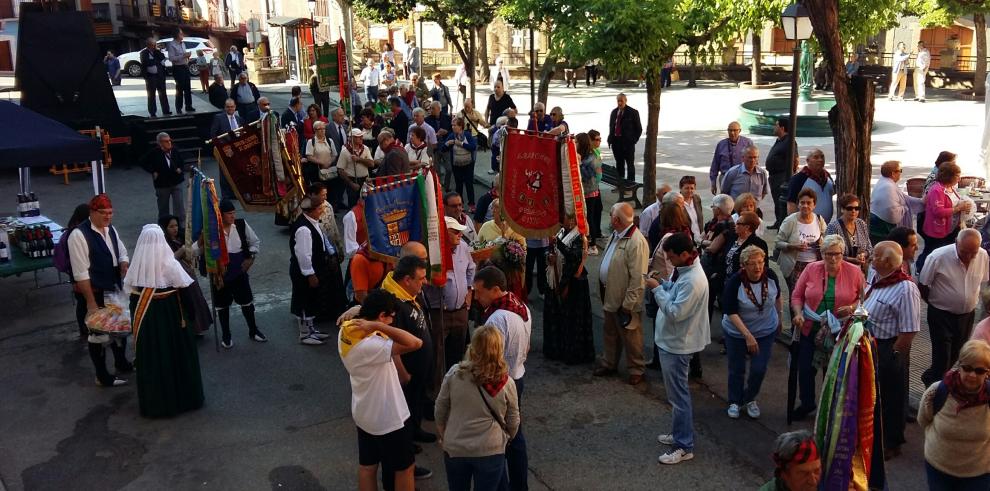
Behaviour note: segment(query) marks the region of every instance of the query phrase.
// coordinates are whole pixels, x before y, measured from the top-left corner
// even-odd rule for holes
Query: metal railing
[[[274,55],[276,56],[258,57],[255,58],[258,69],[282,69],[286,68],[286,61],[281,55]]]
[[[422,56],[424,65],[432,66],[459,65],[463,62],[459,54],[450,52],[432,51],[423,51]],[[529,66],[529,54],[528,53],[503,53],[500,55],[503,61],[506,66]],[[536,58],[538,67],[543,63],[546,57],[546,52],[538,52]],[[491,61],[494,62],[494,56]]]
[[[702,69],[715,67],[738,66],[748,66],[752,64],[753,55],[752,51],[737,51],[731,55],[722,50],[702,50],[697,55],[697,66]],[[943,56],[939,53],[931,53],[930,69],[948,69],[966,72],[974,71],[977,57],[972,56],[954,55],[954,59],[946,58],[947,64],[943,64]],[[789,53],[761,52],[761,62],[766,67],[772,67],[776,66],[790,69],[793,63],[793,55]],[[859,61],[861,65],[868,65],[888,67],[892,66],[893,52],[887,52],[873,53],[867,52],[859,54]],[[691,62],[690,54],[686,52],[678,52],[673,57],[675,64],[681,66],[689,66]],[[915,64],[916,55],[912,55],[908,61],[908,66],[912,68]],[[988,57],[988,66],[990,66],[990,57]]]

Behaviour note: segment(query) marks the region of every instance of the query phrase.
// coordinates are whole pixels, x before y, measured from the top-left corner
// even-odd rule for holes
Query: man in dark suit
[[[178,217],[185,217],[181,188],[184,178],[183,173],[186,169],[182,158],[178,150],[173,146],[171,137],[168,133],[162,132],[157,135],[158,148],[152,150],[146,155],[143,166],[146,171],[152,174],[158,209],[158,216],[164,216],[169,214],[169,202],[171,201],[172,214]]]
[[[216,138],[220,135],[233,131],[243,126],[243,120],[237,113],[237,109],[236,104],[233,99],[228,98],[225,102],[224,107],[224,112],[216,114],[213,119],[210,132],[211,138]],[[227,181],[224,173],[220,172],[220,190],[222,199],[236,199],[232,189]]]
[[[392,129],[396,139],[405,144],[406,135],[408,134],[410,123],[409,119],[402,110],[400,100],[396,97],[392,97],[390,100],[392,112],[392,117],[387,126]]]
[[[348,127],[346,123],[346,116],[342,108],[335,108],[330,114],[331,120],[327,127],[327,136],[334,144],[337,151],[333,164],[336,165],[336,161],[339,157],[340,151],[347,140]]]
[[[218,109],[224,109],[225,103],[229,96],[228,90],[227,90],[223,76],[220,74],[214,75],[214,81],[208,88],[208,96],[211,104]]]
[[[289,106],[281,115],[281,125],[286,128],[289,128],[291,124],[294,124],[294,129],[298,137],[299,147],[300,152],[304,154],[306,149],[307,142],[304,138],[303,127],[303,121],[299,119],[299,115],[302,111],[303,106],[301,97],[295,96],[290,99]]]
[[[620,177],[624,175],[626,180],[636,182],[634,165],[636,144],[642,134],[642,125],[638,111],[626,105],[627,99],[625,93],[620,93],[617,97],[617,106],[611,113],[609,123],[609,134],[607,142],[613,152],[615,158],[617,172]]]
[[[172,115],[166,92],[164,59],[165,55],[157,47],[154,38],[148,37],[146,41],[146,47],[139,52],[142,73],[145,80],[147,96],[147,104],[149,115],[153,118],[157,116],[157,108],[155,98],[156,91],[164,116]]]
[[[247,67],[244,63],[243,56],[239,51],[236,46],[231,46],[229,51],[225,58],[225,65],[230,75],[232,86],[237,83],[240,73]]]

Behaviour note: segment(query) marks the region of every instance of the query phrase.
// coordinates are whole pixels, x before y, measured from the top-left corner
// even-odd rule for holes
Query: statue
[[[799,90],[800,100],[804,101],[808,101],[812,100],[811,95],[812,88],[814,81],[814,59],[812,55],[807,41],[802,41],[801,52],[799,78]]]

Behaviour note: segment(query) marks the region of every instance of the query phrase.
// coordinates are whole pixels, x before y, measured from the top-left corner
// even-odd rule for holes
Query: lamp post
[[[535,75],[535,62],[536,62],[534,34],[534,22],[535,14],[531,12],[529,16],[530,23],[529,27],[530,55],[530,70],[531,100],[530,111],[532,111],[535,106],[536,100]]]
[[[793,61],[789,113],[789,127],[788,132],[794,142],[796,138],[798,83],[801,52],[800,47],[801,42],[810,38],[813,31],[808,11],[801,3],[794,3],[785,8],[780,17],[786,40],[796,41],[793,52]],[[794,158],[794,143],[788,148],[788,175],[792,175]]]

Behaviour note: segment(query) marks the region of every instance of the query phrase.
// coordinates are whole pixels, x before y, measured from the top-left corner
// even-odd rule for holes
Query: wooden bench
[[[620,176],[615,166],[603,164],[602,167],[603,172],[602,181],[615,187],[618,191],[619,196],[618,201],[621,202],[630,201],[634,202],[636,209],[642,209],[642,204],[637,195],[638,189],[643,188],[642,184],[627,180]],[[626,197],[625,193],[630,191],[630,196]]]

